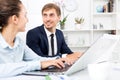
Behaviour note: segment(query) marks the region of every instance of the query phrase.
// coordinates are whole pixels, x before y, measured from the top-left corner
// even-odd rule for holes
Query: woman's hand
[[[64,63],[65,61],[65,60],[61,58],[59,59],[46,61],[41,62],[41,68],[44,69],[49,67],[50,66],[54,66],[60,68],[60,69],[65,67]]]
[[[41,62],[41,68],[44,69],[49,67],[50,66],[54,66],[60,68],[60,69],[65,67],[64,63],[69,64],[67,65],[72,65],[82,54],[83,53],[76,52],[71,54],[66,55],[66,57],[65,58],[61,58],[54,60],[45,61]]]

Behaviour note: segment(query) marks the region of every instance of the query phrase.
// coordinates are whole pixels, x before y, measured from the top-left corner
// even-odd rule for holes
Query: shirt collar
[[[44,27],[45,31],[48,37],[52,34],[56,35],[55,34],[55,33],[56,32],[52,33],[45,28],[45,25]]]
[[[1,47],[6,48],[8,47],[12,49],[13,48],[17,47],[19,44],[19,40],[16,36],[15,41],[15,43],[13,47],[12,47],[6,42],[1,33],[0,34],[0,43]]]

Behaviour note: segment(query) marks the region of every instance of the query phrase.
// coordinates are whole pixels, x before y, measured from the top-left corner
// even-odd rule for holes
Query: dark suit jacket
[[[29,30],[27,34],[26,41],[27,45],[36,53],[41,56],[46,57],[50,57],[52,56],[48,56],[48,48],[49,50],[47,35],[45,31],[43,26],[45,26],[43,25],[41,26],[39,26],[33,29]],[[69,54],[73,53],[69,48],[66,43],[63,35],[62,31],[61,31],[57,29],[56,28],[56,32],[55,35],[56,33],[57,45],[57,55],[54,56],[60,55],[61,57],[61,54],[65,54],[65,53]]]

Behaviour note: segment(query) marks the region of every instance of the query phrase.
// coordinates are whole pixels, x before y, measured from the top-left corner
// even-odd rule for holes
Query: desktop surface
[[[95,78],[97,75],[98,74],[105,71],[102,70],[107,70],[106,67],[106,66],[109,67],[110,70],[108,72],[113,74],[109,74],[107,77],[110,79],[104,79],[104,78],[100,80],[120,80],[120,75],[119,77],[120,71],[120,63],[115,64],[117,63],[112,63],[104,62],[106,63],[94,64],[90,64],[87,66],[89,67],[76,73],[69,76],[68,75],[69,80],[97,80],[94,78],[95,79],[90,78],[94,76]],[[26,75],[19,75],[21,76],[12,77],[4,78],[0,78],[0,80],[45,80],[45,76],[40,76]],[[95,71],[95,70],[99,71],[92,76],[90,74],[89,65],[92,65],[94,67],[91,69],[95,69],[91,72],[93,72],[92,75]],[[95,66],[96,68],[97,69],[94,68]],[[99,78],[101,76],[100,74]]]
[[[5,78],[0,78],[0,80],[45,80],[45,76],[39,76],[25,75],[20,75],[18,76]],[[88,73],[88,70],[86,69],[81,71],[80,71],[72,75],[68,76],[69,80],[90,80]],[[66,80],[66,79],[65,78],[65,80]]]

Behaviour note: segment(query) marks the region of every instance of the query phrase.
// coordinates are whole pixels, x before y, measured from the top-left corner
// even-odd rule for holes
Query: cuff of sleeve
[[[41,65],[40,61],[31,61],[33,62],[29,62],[27,63],[28,71],[36,70],[40,70],[41,69]]]

